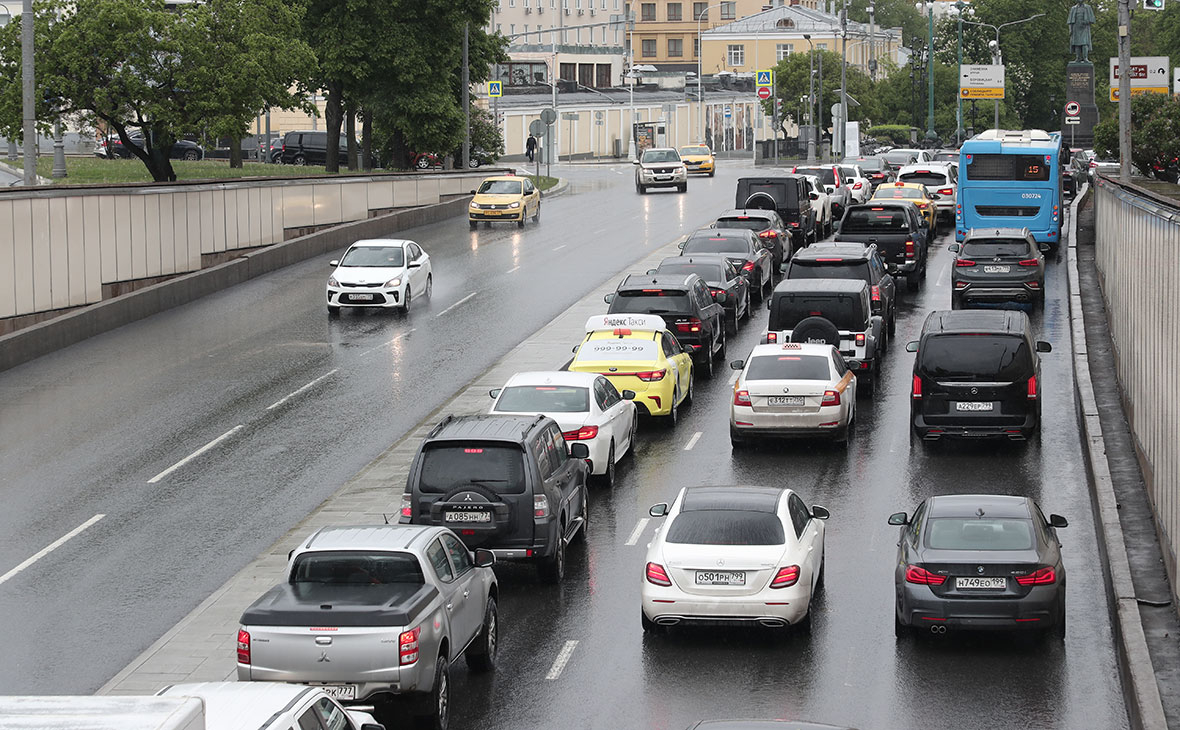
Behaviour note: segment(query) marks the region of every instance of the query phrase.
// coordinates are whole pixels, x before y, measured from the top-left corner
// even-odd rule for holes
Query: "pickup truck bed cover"
[[[243,612],[240,623],[247,626],[404,626],[421,613],[438,592],[433,585],[402,583],[371,585],[357,585],[310,583],[285,583],[274,587],[262,596]]]

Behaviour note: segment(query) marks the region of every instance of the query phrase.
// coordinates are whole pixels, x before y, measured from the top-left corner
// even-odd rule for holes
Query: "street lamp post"
[[[8,142],[7,159],[14,162],[18,157],[17,147],[16,142],[14,137],[9,137]],[[4,22],[0,26],[1,28],[11,22],[13,16],[9,7],[0,2],[0,7],[4,7]]]
[[[934,62],[933,53],[934,45],[933,41],[934,33],[933,3],[928,1],[928,40],[927,47],[930,53],[927,69],[928,79],[928,109],[926,139],[931,141],[937,138],[937,134],[934,129]]]
[[[697,42],[698,70],[697,75],[698,97],[698,133],[702,141],[704,138],[704,117],[703,112],[704,106],[702,85],[703,63],[703,54],[704,48],[703,39],[701,35],[701,23],[711,9],[719,8],[729,2],[723,1],[708,6],[697,15],[698,30],[697,35]],[[24,0],[28,2],[31,0]]]
[[[818,128],[815,123],[814,118],[815,90],[814,49],[809,33],[802,36],[809,43],[809,86],[807,119],[809,127],[809,132],[807,144],[807,162],[814,162],[816,158],[816,136]]]
[[[834,131],[838,132],[839,144],[838,155],[840,162],[844,160],[847,145],[846,141],[848,113],[846,73],[847,67],[847,17],[850,0],[844,0],[840,16],[842,42],[841,59],[841,94],[840,105],[841,117],[839,123]]]
[[[962,37],[963,16],[964,12],[972,14],[974,13],[969,4],[963,0],[956,0],[954,6],[957,11],[957,64],[960,81],[962,77]],[[963,128],[963,115],[962,96],[960,92],[957,102],[956,125],[956,145],[962,144]]]
[[[23,184],[27,187],[35,186],[37,178],[36,172],[35,135],[35,103],[34,56],[34,17],[32,0],[23,0],[22,5],[21,39],[22,55],[22,124],[23,146]]]
[[[1044,13],[1039,13],[1022,19],[1008,22],[997,25],[976,21],[964,20],[960,20],[963,23],[991,28],[995,33],[995,39],[989,43],[993,53],[993,63],[996,65],[1003,65],[1002,54],[999,43],[1000,31],[1003,27],[1024,23],[1044,16]],[[994,128],[999,130],[999,100],[994,100]]]

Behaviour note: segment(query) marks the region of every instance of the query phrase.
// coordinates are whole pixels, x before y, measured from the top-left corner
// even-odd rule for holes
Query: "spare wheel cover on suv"
[[[447,526],[457,530],[462,529],[475,529],[475,536],[464,535],[464,541],[469,547],[475,543],[481,543],[500,534],[510,532],[512,524],[511,507],[490,489],[478,484],[468,484],[451,489],[439,500],[432,504],[431,515],[433,523]],[[492,515],[490,522],[480,521],[463,522],[447,521],[446,516],[447,511],[480,512],[490,511]]]
[[[828,344],[840,348],[840,336],[838,328],[828,319],[820,316],[812,316],[802,320],[792,329],[790,341],[797,343],[817,343]]]
[[[744,208],[749,209],[772,210],[777,210],[777,205],[772,196],[764,192],[758,192],[749,196],[745,201]]]

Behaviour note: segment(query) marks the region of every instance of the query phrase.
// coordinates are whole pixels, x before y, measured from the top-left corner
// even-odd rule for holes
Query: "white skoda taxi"
[[[605,376],[596,373],[547,371],[515,373],[502,388],[491,390],[490,395],[495,401],[488,412],[494,414],[542,414],[557,421],[567,443],[585,443],[589,450],[588,462],[592,474],[601,478],[606,486],[614,485],[615,465],[633,448],[638,422],[636,407],[632,400],[636,394],[630,390],[619,392]]]
[[[846,442],[855,421],[856,379],[837,349],[829,344],[807,343],[776,343],[756,345],[748,359],[733,361],[730,367],[741,372],[734,386],[730,420],[731,443],[736,447],[744,446],[752,437],[828,436],[837,442]]]
[[[343,307],[398,308],[408,311],[415,297],[424,301],[431,296],[433,283],[430,257],[416,242],[397,239],[371,239],[357,241],[349,247],[341,259],[329,262],[334,270],[327,282],[327,308],[330,315],[337,315]]]
[[[731,624],[773,627],[795,626],[810,631],[810,602],[822,583],[825,527],[829,512],[818,504],[809,508],[791,489],[754,486],[702,486],[683,488],[672,504],[656,504],[648,511],[652,517],[667,517],[649,546],[641,592],[643,628],[650,633],[678,624]]]

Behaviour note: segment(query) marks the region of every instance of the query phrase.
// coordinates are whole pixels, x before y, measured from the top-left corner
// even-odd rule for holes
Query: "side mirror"
[[[907,513],[903,512],[899,512],[890,515],[888,519],[888,524],[895,526],[904,526],[910,524]]]
[[[1049,342],[1043,341],[1036,341],[1036,352],[1043,352],[1047,353],[1052,351],[1052,346]]]
[[[809,192],[809,199],[813,201],[815,201],[819,199],[819,195],[815,192],[811,192],[810,194]]]
[[[906,346],[906,352],[918,352],[918,341],[909,341]]]
[[[475,192],[477,191],[473,189],[469,191],[469,194],[474,196],[474,195],[478,194]]]
[[[496,388],[498,389],[493,389],[489,391],[489,396],[493,399],[497,399],[503,389]]]
[[[590,455],[589,450],[587,445],[583,443],[575,443],[569,446],[569,453],[572,458],[583,459],[588,459]]]
[[[638,166],[640,163],[641,162],[637,159],[636,159],[632,161],[632,164]]]
[[[293,548],[290,552],[289,550],[287,557],[289,562],[291,560],[294,554],[295,550]]]
[[[625,400],[634,400],[636,396],[636,392],[632,390],[621,390],[620,396]]]
[[[494,565],[496,558],[492,551],[484,548],[479,548],[474,551],[474,562],[477,567],[485,568]]]
[[[1051,248],[1050,244],[1046,243],[1040,243],[1038,247],[1041,252],[1050,252]]]
[[[819,505],[813,505],[811,509],[811,516],[817,519],[826,520],[830,517],[830,513],[828,509]]]
[[[956,243],[948,245],[948,250],[952,252],[956,253],[960,252],[961,248],[960,244]]]
[[[768,299],[766,303],[766,309],[769,310],[771,309],[771,300]]]
[[[575,345],[571,350],[571,352],[576,354],[578,352],[579,346],[580,345]]]
[[[735,360],[730,362],[731,369],[735,370],[739,370],[743,369],[745,364],[744,360]]]
[[[656,269],[650,269],[645,273],[648,275],[654,275],[658,273]]]
[[[605,295],[604,296],[604,301],[608,304],[612,302],[615,297],[615,293],[609,293]]]
[[[649,510],[649,515],[652,517],[662,517],[668,514],[668,503],[659,503],[652,506]]]
[[[678,243],[678,248],[680,249],[684,249],[686,244],[686,241],[681,241],[683,242]]]
[[[723,290],[713,294],[713,301],[719,304],[723,304],[728,300],[728,296]]]
[[[1056,528],[1063,528],[1068,527],[1068,521],[1063,516],[1056,514],[1051,514],[1049,518],[1049,526]]]
[[[335,267],[339,266],[339,260],[333,260],[329,262],[330,267]]]

